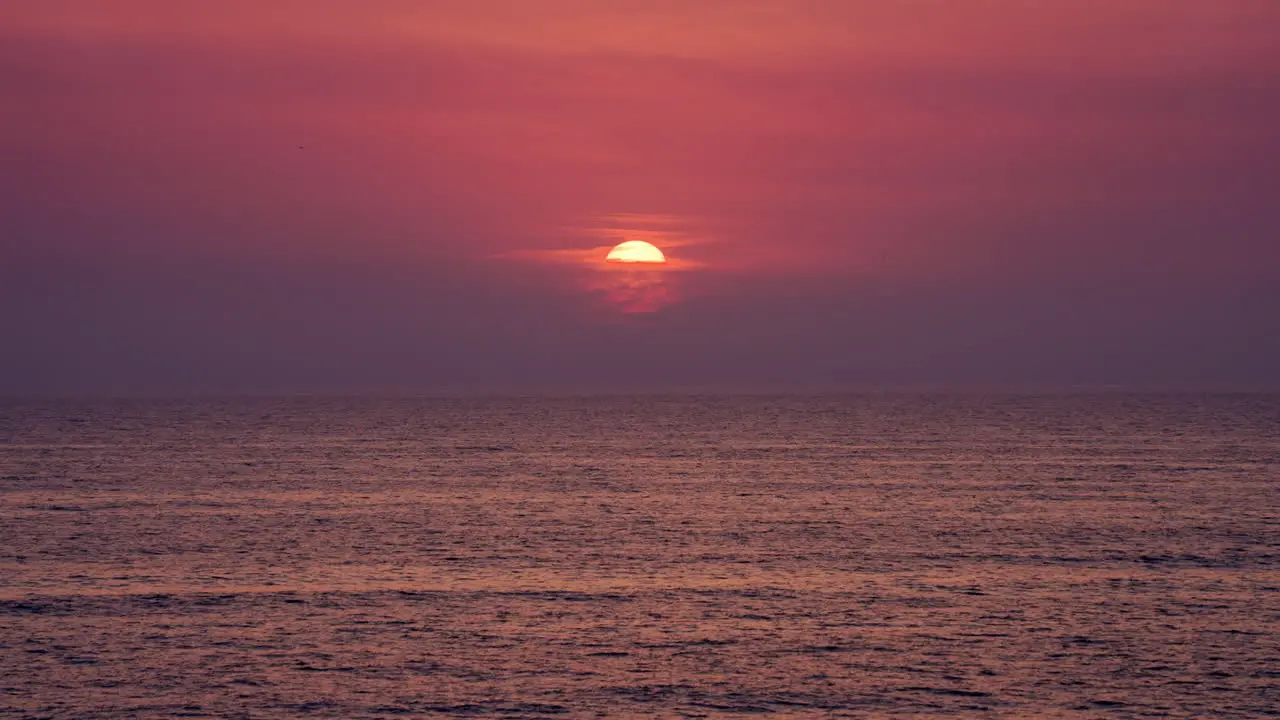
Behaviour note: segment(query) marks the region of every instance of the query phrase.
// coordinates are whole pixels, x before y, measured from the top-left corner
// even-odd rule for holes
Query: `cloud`
[[[698,236],[688,229],[690,221],[671,215],[614,213],[598,216],[585,225],[563,229],[568,237],[579,237],[585,240],[606,239],[610,244],[591,247],[517,250],[496,255],[499,260],[555,266],[570,271],[570,281],[588,294],[603,299],[609,306],[628,314],[653,313],[681,302],[684,284],[677,281],[673,274],[712,270],[715,264],[681,256],[679,249],[710,242],[711,238]],[[630,240],[642,240],[658,246],[667,257],[664,263],[619,263],[606,261],[607,255],[615,245]],[[727,264],[721,271],[732,268]]]

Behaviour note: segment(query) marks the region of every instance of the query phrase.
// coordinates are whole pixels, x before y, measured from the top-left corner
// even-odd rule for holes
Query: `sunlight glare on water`
[[[12,717],[702,717],[864,717],[898,713],[927,715],[1255,717],[1278,713],[1280,397],[1263,395],[1108,395],[705,397],[678,396],[493,399],[317,399],[165,401],[7,401],[0,409],[0,713]]]

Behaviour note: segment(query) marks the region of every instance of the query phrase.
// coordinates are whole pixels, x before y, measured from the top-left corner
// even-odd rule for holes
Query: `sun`
[[[639,240],[631,240],[619,244],[611,249],[606,257],[606,262],[621,263],[663,263],[667,262],[666,258],[659,248],[647,242]]]

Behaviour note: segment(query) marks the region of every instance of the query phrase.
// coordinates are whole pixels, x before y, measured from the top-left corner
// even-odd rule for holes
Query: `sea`
[[[1259,718],[1280,716],[1280,394],[1046,394],[646,395],[491,397],[336,397],[0,400],[0,718],[838,718],[917,717],[1098,718]]]

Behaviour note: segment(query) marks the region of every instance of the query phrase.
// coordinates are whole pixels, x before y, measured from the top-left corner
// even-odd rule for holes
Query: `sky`
[[[191,3],[168,0],[9,0],[0,14],[0,394],[727,390],[931,388],[1280,388],[1280,3],[1270,0],[296,0]],[[671,262],[641,269],[604,263],[609,246],[633,238],[657,244]]]

